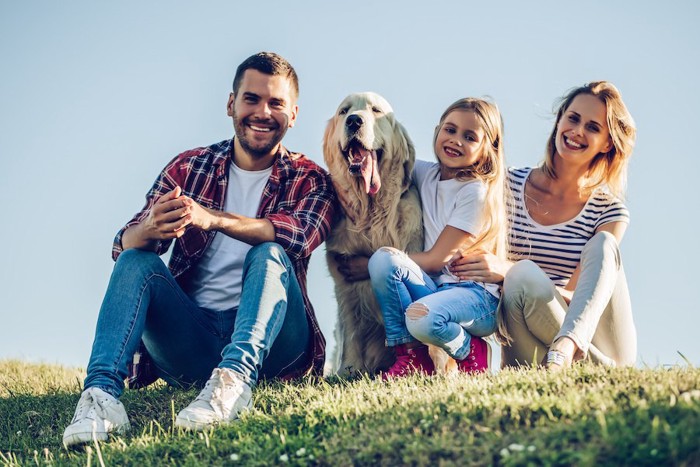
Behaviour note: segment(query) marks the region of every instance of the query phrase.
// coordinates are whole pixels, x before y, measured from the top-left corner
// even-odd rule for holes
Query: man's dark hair
[[[297,98],[299,89],[298,84],[298,78],[294,69],[288,61],[276,53],[270,52],[260,52],[249,57],[238,66],[233,82],[233,93],[237,93],[245,71],[249,69],[253,69],[265,74],[276,76],[283,76],[287,78],[291,81],[294,98]]]

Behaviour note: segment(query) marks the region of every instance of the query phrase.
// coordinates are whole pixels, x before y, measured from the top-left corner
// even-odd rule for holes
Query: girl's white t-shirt
[[[218,311],[227,310],[239,306],[242,284],[242,275],[244,260],[252,245],[232,238],[218,231],[197,265],[197,269],[192,280],[190,293],[194,301],[201,307]],[[272,172],[272,167],[261,171],[247,171],[239,168],[232,162],[230,166],[228,183],[224,207],[224,211],[255,218],[264,188]]]
[[[469,233],[476,237],[480,235],[483,225],[483,213],[487,189],[486,185],[480,180],[461,181],[456,179],[446,180],[440,180],[440,170],[439,163],[426,161],[417,159],[414,166],[413,175],[420,194],[423,214],[424,244],[424,251],[433,247],[442,231],[448,225]],[[446,283],[456,283],[460,280],[444,268],[439,274],[431,276],[438,285]],[[499,296],[497,284],[482,284],[492,295]]]

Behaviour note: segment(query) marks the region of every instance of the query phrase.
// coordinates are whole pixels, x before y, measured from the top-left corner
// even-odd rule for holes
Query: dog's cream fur
[[[394,362],[393,352],[385,346],[385,333],[381,314],[369,280],[347,282],[338,271],[338,257],[363,255],[368,257],[381,246],[391,246],[407,252],[421,251],[423,245],[420,202],[417,190],[411,183],[411,174],[415,158],[414,147],[403,126],[395,120],[392,108],[385,99],[375,93],[356,93],[345,98],[329,121],[324,136],[324,159],[329,169],[345,215],[334,228],[326,243],[328,265],[335,284],[335,292],[338,305],[338,319],[335,334],[337,345],[333,364],[334,370],[342,374],[357,371],[373,373],[387,368]]]

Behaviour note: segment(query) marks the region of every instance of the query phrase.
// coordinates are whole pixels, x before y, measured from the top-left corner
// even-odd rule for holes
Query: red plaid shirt
[[[320,329],[307,293],[306,278],[311,252],[324,241],[330,231],[336,206],[335,196],[330,177],[322,168],[301,154],[290,152],[281,146],[270,177],[265,187],[257,213],[257,218],[266,218],[273,224],[275,231],[275,241],[283,247],[292,262],[304,299],[307,317],[313,331],[312,359],[306,368],[322,375],[325,358],[325,339]],[[123,250],[121,245],[122,235],[127,228],[143,221],[158,198],[178,186],[182,187],[182,193],[208,208],[222,211],[227,187],[233,140],[226,140],[210,146],[186,151],[174,158],[163,170],[146,196],[146,204],[117,234],[114,240],[112,256],[115,261]],[[192,228],[176,241],[169,263],[169,270],[185,291],[193,269],[214,237],[215,233]],[[155,253],[161,255],[167,251],[172,240],[159,242]]]

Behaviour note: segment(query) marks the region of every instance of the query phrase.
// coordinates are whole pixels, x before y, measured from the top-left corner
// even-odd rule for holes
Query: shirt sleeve
[[[265,217],[273,224],[275,231],[275,241],[283,247],[291,259],[295,260],[309,257],[314,249],[318,247],[327,237],[330,232],[337,207],[337,202],[334,190],[329,175],[319,169],[309,171],[298,177],[292,182],[293,186],[294,197],[297,201],[294,205],[281,208]]]
[[[179,180],[180,155],[173,159],[163,170],[156,179],[153,185],[146,195],[146,200],[145,204],[141,210],[133,216],[131,220],[118,231],[113,241],[112,254],[113,259],[115,262],[123,250],[122,243],[123,234],[128,228],[138,224],[144,220],[155,203],[159,198],[181,184]],[[156,248],[156,254],[161,255],[167,251],[173,240],[159,241]]]
[[[482,214],[485,202],[486,188],[484,184],[477,181],[473,181],[465,185],[457,194],[455,207],[447,223],[449,225],[469,233],[475,237],[481,234],[483,218]]]
[[[430,169],[431,164],[424,160],[416,159],[413,167],[412,174],[413,182],[419,187],[421,186],[428,170]]]
[[[594,229],[595,230],[606,224],[614,222],[622,222],[628,224],[630,223],[630,214],[628,209],[622,201],[617,198],[611,197],[611,202],[603,211],[596,223]]]

